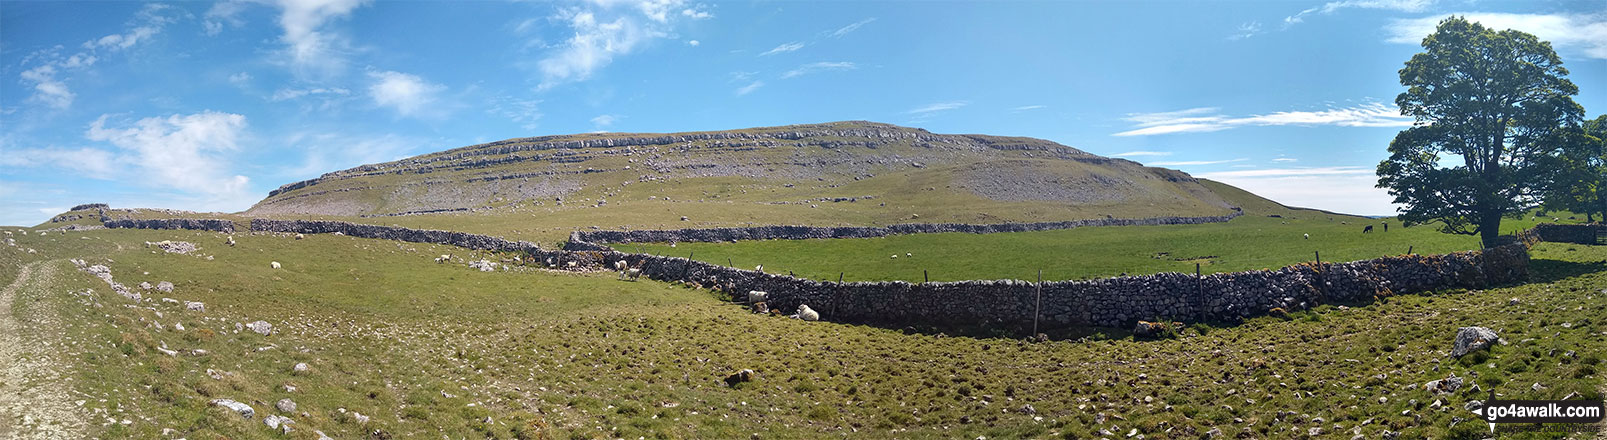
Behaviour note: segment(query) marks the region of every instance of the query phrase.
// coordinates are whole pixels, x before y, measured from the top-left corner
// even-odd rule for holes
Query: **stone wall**
[[[767,291],[770,307],[789,312],[806,303],[829,321],[895,323],[920,323],[938,325],[1029,326],[1037,315],[1045,328],[1085,325],[1129,328],[1136,320],[1157,318],[1184,321],[1233,320],[1262,315],[1275,308],[1293,311],[1325,303],[1367,301],[1383,296],[1424,292],[1448,288],[1479,288],[1519,281],[1528,276],[1528,247],[1522,242],[1482,250],[1430,256],[1408,255],[1344,263],[1305,263],[1274,270],[1215,274],[1201,277],[1178,273],[1041,283],[1041,310],[1036,312],[1039,284],[1014,280],[965,281],[937,283],[879,282],[826,282],[721,266],[682,258],[618,252],[571,236],[571,250],[543,250],[532,243],[467,233],[322,221],[254,219],[251,230],[287,233],[341,233],[347,236],[449,245],[484,250],[520,252],[561,270],[574,261],[578,269],[611,268],[616,261],[624,261],[652,280],[685,282],[725,292],[742,299],[749,290]],[[136,220],[133,227],[162,226],[202,226],[203,220]]]
[[[1133,219],[1119,219],[1111,218],[1053,222],[978,224],[902,224],[885,227],[824,227],[802,226],[769,226],[693,229],[615,231],[578,231],[572,234],[570,243],[586,243],[564,246],[571,250],[604,250],[589,246],[588,244],[646,242],[722,242],[748,240],[865,238],[904,234],[939,233],[957,232],[983,234],[990,233],[1041,231],[1096,226],[1175,225],[1225,222],[1243,214],[1236,210],[1228,215],[1203,217],[1168,217]]]
[[[1574,243],[1579,244],[1596,244],[1599,231],[1607,229],[1607,225],[1597,224],[1572,224],[1568,225],[1558,224],[1538,224],[1531,230],[1541,241]]]
[[[88,204],[83,204],[72,207],[69,211],[74,211],[96,209],[108,209],[109,205],[102,203],[90,203]]]
[[[103,225],[108,228],[166,229],[177,229],[200,230],[230,233],[235,232],[235,225],[233,221],[217,219],[186,219],[180,218],[158,219],[106,219],[103,215]]]

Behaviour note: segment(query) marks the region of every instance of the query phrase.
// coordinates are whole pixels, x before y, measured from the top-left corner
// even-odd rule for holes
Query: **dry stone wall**
[[[1306,263],[1273,270],[1216,274],[1200,277],[1180,272],[1086,280],[1043,282],[1038,310],[1039,284],[1014,280],[995,280],[934,283],[882,282],[826,282],[721,266],[683,258],[618,252],[573,234],[567,250],[543,250],[532,243],[467,233],[323,221],[255,219],[251,230],[287,233],[338,233],[357,237],[440,244],[485,250],[519,252],[562,270],[574,261],[579,269],[609,268],[621,260],[653,280],[686,282],[744,298],[749,290],[766,291],[770,307],[790,312],[806,304],[830,321],[947,325],[1028,326],[1037,316],[1046,327],[1086,325],[1128,327],[1138,320],[1159,318],[1185,321],[1234,320],[1266,314],[1271,309],[1297,310],[1325,303],[1367,301],[1377,297],[1453,288],[1478,288],[1520,281],[1527,277],[1529,254],[1525,241],[1483,250],[1430,256],[1408,255],[1344,263]],[[156,226],[204,226],[200,223],[143,221],[125,227]],[[1528,241],[1541,234],[1530,233]]]
[[[235,225],[233,221],[217,219],[194,219],[170,218],[168,219],[105,219],[102,224],[108,228],[164,229],[176,229],[199,230],[230,233],[235,232]]]
[[[722,242],[748,240],[870,238],[892,235],[954,232],[984,234],[989,233],[1043,231],[1098,226],[1180,225],[1225,222],[1243,214],[1236,210],[1228,215],[1200,217],[1168,217],[1133,219],[1119,219],[1111,218],[1053,222],[978,224],[902,224],[885,227],[824,227],[802,226],[769,226],[693,229],[614,231],[578,231],[572,234],[570,243],[586,243],[566,245],[564,249],[579,250],[605,250],[588,245],[601,243],[662,242]]]
[[[1597,224],[1572,224],[1568,225],[1558,224],[1540,224],[1530,230],[1542,241],[1574,243],[1579,244],[1597,244],[1597,238],[1603,229],[1607,229],[1607,225]]]

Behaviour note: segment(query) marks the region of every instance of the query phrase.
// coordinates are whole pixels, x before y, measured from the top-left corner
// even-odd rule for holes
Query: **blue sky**
[[[294,0],[220,2],[0,2],[0,224],[35,224],[79,202],[211,211],[241,211],[280,185],[339,169],[505,138],[598,131],[657,132],[712,130],[858,119],[920,127],[936,132],[1030,136],[1228,182],[1285,203],[1363,214],[1392,214],[1388,195],[1372,187],[1388,142],[1405,124],[1392,101],[1402,90],[1396,72],[1438,20],[1456,12],[1496,28],[1517,28],[1553,42],[1581,92],[1576,98],[1592,117],[1607,108],[1607,9],[1600,0],[1523,2],[1406,0],[1165,2],[708,2],[681,0],[557,2]]]

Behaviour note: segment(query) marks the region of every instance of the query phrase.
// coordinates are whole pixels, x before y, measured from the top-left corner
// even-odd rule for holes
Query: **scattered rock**
[[[281,268],[281,264],[279,262],[275,261],[271,261],[269,266],[273,269],[279,269]]]
[[[1424,384],[1424,389],[1432,393],[1439,394],[1446,394],[1453,393],[1460,389],[1464,383],[1464,379],[1453,374],[1444,379],[1435,380]]]
[[[171,293],[174,289],[174,285],[170,282],[166,281],[162,281],[157,284],[156,289],[162,292]]]
[[[209,403],[213,406],[219,406],[224,407],[239,414],[244,418],[249,419],[255,415],[255,411],[248,405],[229,399],[214,399]]]
[[[1460,357],[1477,350],[1486,348],[1498,342],[1500,339],[1498,335],[1490,329],[1482,327],[1463,327],[1458,330],[1451,355],[1453,357]]]
[[[286,413],[295,413],[297,406],[291,399],[286,398],[278,401],[275,406],[280,411]]]
[[[204,303],[200,302],[196,302],[186,301],[184,304],[186,309],[190,311],[203,312],[205,311],[205,307]]]
[[[264,418],[264,423],[271,428],[287,434],[293,430],[290,426],[294,421],[286,417],[275,415],[270,415]]]
[[[310,366],[305,363],[298,363],[293,366],[292,371],[294,373],[305,373],[310,371]]]
[[[273,326],[265,321],[260,320],[247,324],[246,326],[255,332],[265,336],[271,334],[273,330]]]

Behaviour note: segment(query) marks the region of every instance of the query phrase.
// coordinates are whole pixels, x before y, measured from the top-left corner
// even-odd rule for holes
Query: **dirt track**
[[[68,399],[69,380],[62,372],[60,333],[61,327],[58,318],[53,313],[44,313],[39,309],[51,307],[48,301],[39,301],[25,308],[29,316],[17,316],[13,305],[20,297],[41,298],[50,286],[55,285],[56,265],[44,260],[23,266],[13,283],[0,292],[0,439],[81,439],[85,424],[82,415]]]

